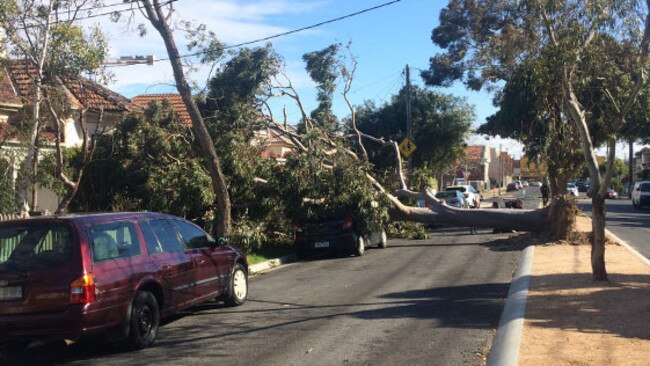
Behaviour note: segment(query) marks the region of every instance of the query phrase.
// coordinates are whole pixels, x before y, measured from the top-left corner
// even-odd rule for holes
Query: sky
[[[270,40],[276,52],[284,59],[286,72],[309,111],[316,107],[315,86],[306,73],[302,59],[304,53],[320,50],[333,43],[351,43],[351,51],[359,63],[349,97],[355,106],[369,99],[380,105],[389,100],[405,83],[404,69],[407,64],[411,67],[411,83],[424,86],[418,72],[428,68],[429,58],[440,51],[430,40],[431,31],[437,24],[441,8],[447,4],[445,0],[402,0],[381,8],[308,30]],[[187,20],[206,25],[224,44],[233,45],[309,26],[387,3],[390,0],[317,0],[313,1],[291,0],[177,0],[174,4],[176,11],[172,21]],[[138,55],[154,55],[159,59],[168,57],[163,43],[158,33],[149,25],[146,37],[139,37],[136,25],[145,19],[136,12],[134,20],[129,26],[126,22],[113,23],[106,17],[93,18],[86,21],[88,25],[98,24],[108,37],[111,58]],[[176,92],[169,61],[159,61],[152,66],[139,65],[108,68],[114,77],[107,87],[128,97],[144,94]],[[449,88],[438,88],[437,91],[464,98],[475,107],[476,116],[472,127],[477,127],[496,110],[492,105],[492,96],[485,92],[468,91],[461,83]],[[488,141],[483,136],[473,136],[468,143],[499,146],[518,157],[521,153],[521,145],[511,140],[492,139]],[[292,101],[286,98],[275,102],[273,107],[281,110],[286,105],[290,123],[299,121],[300,115]],[[342,97],[338,92],[334,102],[334,112],[341,118],[350,114]],[[190,76],[199,88],[205,85],[209,72],[204,67]],[[175,37],[182,55],[186,53],[184,34],[176,32]],[[111,7],[116,11],[129,5]],[[273,111],[276,116],[281,115],[280,111]],[[248,47],[266,44],[261,42]]]

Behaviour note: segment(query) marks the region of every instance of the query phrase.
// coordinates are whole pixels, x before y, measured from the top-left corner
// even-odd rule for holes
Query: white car
[[[567,183],[567,192],[571,195],[575,197],[578,197],[579,195],[578,187],[573,183]]]
[[[458,191],[462,192],[469,205],[470,208],[476,208],[480,207],[481,197],[480,193],[476,191],[474,187],[470,185],[455,185],[451,186],[445,187],[445,191]]]
[[[634,188],[632,192],[632,204],[635,209],[639,209],[643,206],[650,206],[650,181],[640,181],[635,183]]]

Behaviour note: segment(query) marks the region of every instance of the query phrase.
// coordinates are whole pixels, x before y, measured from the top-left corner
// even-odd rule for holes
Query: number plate
[[[10,300],[21,299],[22,297],[22,287],[18,286],[14,286],[10,287],[0,287],[0,300]]]
[[[325,242],[315,242],[314,247],[317,248],[328,248],[329,246],[329,242],[327,241],[323,241]]]

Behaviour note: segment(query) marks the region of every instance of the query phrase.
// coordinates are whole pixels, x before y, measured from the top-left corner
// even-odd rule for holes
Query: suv
[[[635,183],[634,188],[632,192],[632,204],[635,209],[638,209],[644,206],[650,206],[650,181],[640,181]]]
[[[294,243],[297,253],[300,258],[304,258],[318,254],[323,253],[331,255],[336,254],[353,254],[357,256],[363,255],[367,246],[372,245],[376,245],[380,248],[387,248],[387,235],[384,229],[372,233],[364,237],[358,234],[358,230],[351,216],[344,219],[337,219],[306,221],[304,222],[296,221],[295,226],[295,239]]]
[[[223,300],[227,305],[240,305],[248,296],[247,260],[238,250],[224,243],[218,243],[208,234],[193,223],[170,215],[143,212],[139,213],[114,213],[42,217],[0,222],[0,340],[24,347],[34,340],[51,338],[73,340],[88,334],[105,333],[110,339],[125,341],[134,349],[144,348],[154,343],[161,317],[215,298]]]
[[[449,186],[445,188],[445,191],[454,191],[452,190],[460,191],[464,196],[466,200],[471,208],[476,208],[480,207],[480,205],[482,198],[478,191],[474,187],[470,185],[456,185],[454,186]]]

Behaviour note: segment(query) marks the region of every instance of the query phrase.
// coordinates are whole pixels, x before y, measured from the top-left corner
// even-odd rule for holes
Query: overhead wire
[[[322,26],[328,24],[340,21],[382,8],[401,2],[403,0],[393,0],[375,6],[358,11],[310,25],[284,32],[278,33],[273,35],[252,40],[236,44],[224,46],[224,49],[228,49],[239,48],[248,45],[266,41],[277,38],[297,33]],[[200,51],[194,53],[182,55],[179,56],[180,59],[199,56],[208,52],[206,51]],[[108,67],[115,67],[134,66],[127,64],[125,65],[111,65]],[[157,61],[165,61],[173,59],[168,57],[166,58],[157,59]]]

